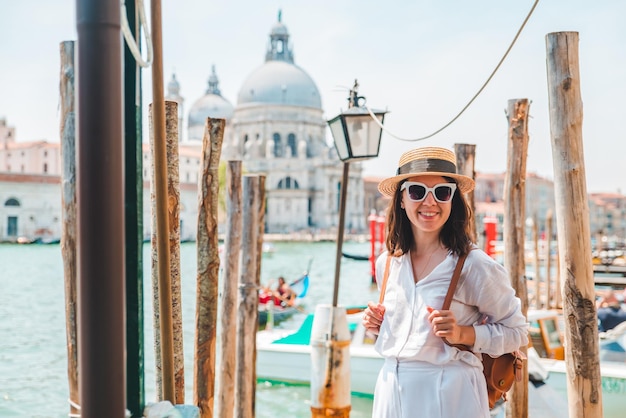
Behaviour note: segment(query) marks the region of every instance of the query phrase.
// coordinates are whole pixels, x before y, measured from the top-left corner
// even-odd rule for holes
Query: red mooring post
[[[385,227],[386,217],[382,215],[381,215],[377,217],[377,221],[379,229],[378,240],[379,243],[378,254],[380,254],[384,251],[385,247]]]
[[[497,234],[497,219],[494,217],[485,217],[483,221],[485,229],[485,237],[484,250],[490,257],[495,258],[495,242]]]
[[[377,256],[376,249],[376,225],[377,217],[374,212],[368,216],[368,218],[370,229],[370,238],[371,250],[369,259],[370,263],[371,271],[371,282],[376,283],[375,265]]]

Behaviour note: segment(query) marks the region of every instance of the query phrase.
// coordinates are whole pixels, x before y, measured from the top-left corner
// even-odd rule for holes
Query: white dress
[[[428,317],[427,307],[441,309],[458,257],[450,253],[428,276],[415,283],[409,253],[392,259],[384,298],[385,314],[375,346],[377,352],[386,359],[379,374],[374,395],[373,418],[380,418],[484,418],[490,417],[486,387],[482,371],[482,363],[476,353],[486,353],[495,356],[516,350],[528,343],[526,319],[521,312],[520,303],[509,281],[509,276],[504,268],[480,250],[473,250],[467,257],[450,307],[460,325],[474,325],[476,337],[473,352],[463,351],[447,345],[433,333]],[[377,260],[376,277],[383,277],[387,253],[383,253]],[[485,315],[488,323],[480,324]]]

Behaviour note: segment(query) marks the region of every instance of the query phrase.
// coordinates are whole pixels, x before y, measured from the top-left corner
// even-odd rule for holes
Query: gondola
[[[270,308],[274,324],[281,322],[292,316],[297,312],[303,312],[302,301],[308,292],[310,279],[309,280],[308,269],[301,277],[288,284],[293,292],[297,295],[293,305],[288,307],[275,297],[260,295],[259,299],[258,314],[258,322],[260,326],[264,326],[267,324]]]
[[[357,255],[351,254],[344,252],[342,252],[343,257],[345,257],[354,260],[363,261],[367,261],[371,258],[370,257],[369,255]]]

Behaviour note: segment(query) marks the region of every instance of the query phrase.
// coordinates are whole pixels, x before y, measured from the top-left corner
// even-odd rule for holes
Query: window
[[[282,157],[282,149],[281,138],[279,133],[275,133],[273,134],[274,148],[274,156],[277,157]]]
[[[48,164],[46,163],[44,163],[43,168],[43,173],[47,173],[48,171]]]
[[[278,185],[278,189],[299,189],[299,185],[297,181],[297,180],[291,178],[291,177],[287,177],[279,181]]]
[[[20,205],[19,201],[17,199],[13,198],[9,198],[5,203],[4,206],[7,207],[19,207]]]
[[[295,134],[291,133],[288,136],[287,147],[291,149],[291,153],[292,157],[296,157],[298,156],[297,151],[296,138]]]

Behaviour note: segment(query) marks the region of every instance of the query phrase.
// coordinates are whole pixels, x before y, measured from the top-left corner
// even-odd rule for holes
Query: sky
[[[235,106],[240,87],[255,69],[263,64],[270,30],[282,9],[282,21],[288,28],[296,64],[312,77],[320,91],[325,119],[331,119],[347,107],[348,88],[358,79],[360,92],[371,108],[388,109],[379,157],[364,163],[364,175],[393,176],[402,152],[420,146],[441,146],[453,149],[455,143],[476,144],[476,172],[505,173],[507,160],[508,101],[526,97],[530,102],[529,137],[527,172],[553,179],[546,60],[546,35],[555,32],[578,32],[580,84],[583,107],[583,148],[588,192],[626,192],[626,135],[620,123],[626,89],[626,24],[626,3],[622,0],[540,0],[514,47],[487,87],[455,122],[436,136],[420,141],[403,141],[396,138],[417,139],[434,133],[455,117],[484,84],[509,46],[536,0],[399,0],[384,2],[377,0],[178,0],[162,2],[164,85],[175,72],[185,101],[185,112],[205,93],[212,64],[216,67],[222,95]],[[59,46],[62,41],[76,40],[76,0],[0,0],[0,117],[16,129],[17,141],[59,141]],[[151,68],[142,70],[144,107],[151,102]]]

